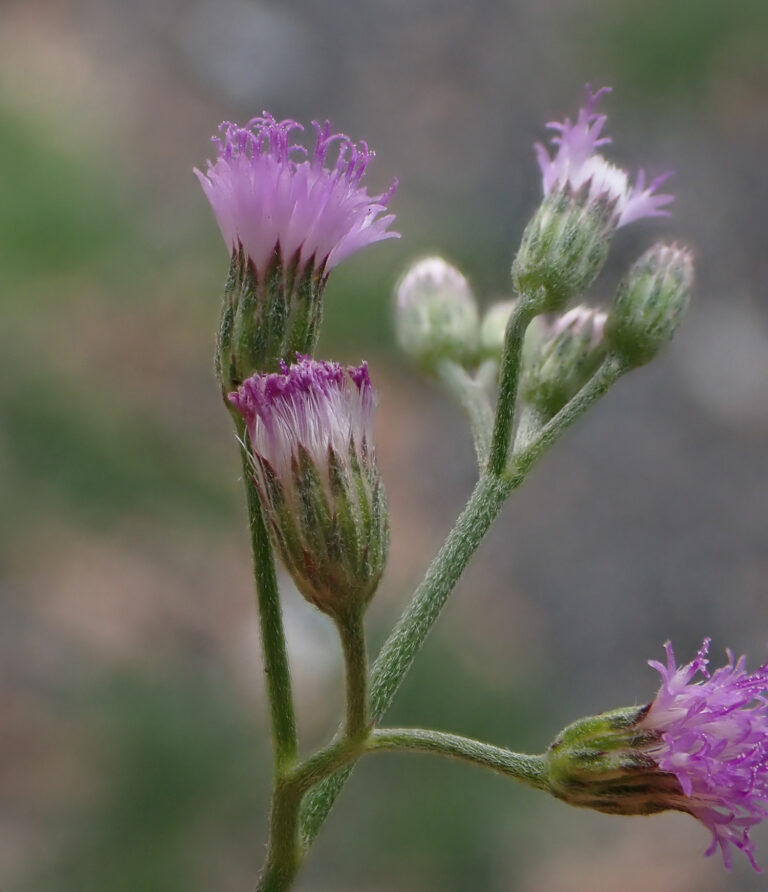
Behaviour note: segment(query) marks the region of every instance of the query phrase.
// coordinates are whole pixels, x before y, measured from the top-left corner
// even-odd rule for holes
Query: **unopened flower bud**
[[[693,262],[689,250],[678,246],[659,243],[651,248],[633,265],[625,279],[620,283],[613,308],[606,323],[606,339],[612,349],[630,365],[635,366],[649,362],[673,336],[689,301],[693,278]]]
[[[663,679],[658,693],[649,705],[616,710],[575,722],[558,735],[546,754],[549,789],[555,796],[571,804],[622,815],[647,815],[671,809],[687,813],[700,821],[713,835],[708,856],[720,849],[726,869],[731,867],[731,846],[742,851],[757,870],[749,830],[767,818],[768,787],[768,663],[749,673],[743,657],[736,662],[729,650],[727,664],[710,674],[707,667],[708,638],[692,663],[677,667],[671,644],[666,644],[667,664],[649,661]]]
[[[476,358],[479,340],[479,322],[477,305],[467,279],[454,267],[439,257],[430,257],[415,263],[403,276],[396,289],[396,335],[401,349],[416,363],[427,371],[432,371],[441,360],[447,359],[463,364]]]
[[[517,302],[513,300],[496,303],[487,309],[481,325],[480,334],[481,351],[486,358],[501,360],[505,339],[506,328],[512,311]]]
[[[243,127],[230,123],[221,124],[217,159],[204,171],[195,171],[217,219],[232,262],[223,302],[217,343],[216,370],[224,394],[231,392],[255,372],[276,371],[281,360],[315,349],[322,315],[322,295],[329,272],[347,257],[370,244],[398,235],[388,230],[395,216],[385,213],[394,186],[381,195],[370,195],[362,180],[374,154],[363,141],[357,146],[342,134],[333,134],[329,124],[314,123],[317,139],[312,154],[293,140],[293,133],[304,128],[293,120],[278,121],[266,112]],[[334,164],[326,165],[333,144],[339,149]]]
[[[300,592],[321,610],[339,620],[364,608],[373,596],[385,566],[389,537],[389,522],[385,495],[375,462],[372,437],[375,396],[365,364],[357,368],[300,357],[290,367],[283,365],[280,373],[252,376],[229,398],[246,423],[252,469],[275,545]]]
[[[527,330],[524,344],[521,383],[521,396],[548,418],[553,417],[590,379],[606,355],[602,329],[607,318],[604,312],[583,305],[574,308],[552,322],[540,317],[535,318]]]

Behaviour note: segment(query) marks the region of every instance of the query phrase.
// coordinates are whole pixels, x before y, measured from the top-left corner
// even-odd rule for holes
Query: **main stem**
[[[274,749],[275,774],[278,779],[295,763],[297,756],[297,737],[290,672],[288,662],[273,550],[269,539],[258,492],[254,483],[244,446],[242,456],[255,580],[259,612],[261,639]]]

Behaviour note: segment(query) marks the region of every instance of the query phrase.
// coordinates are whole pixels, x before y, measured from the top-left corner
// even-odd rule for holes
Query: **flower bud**
[[[592,196],[588,182],[576,190],[567,184],[547,194],[538,210],[525,229],[520,247],[512,268],[513,281],[517,291],[534,306],[537,312],[558,312],[565,308],[570,300],[590,286],[604,265],[612,237],[617,226],[617,199],[607,192]]]
[[[506,327],[512,311],[516,304],[515,300],[498,302],[487,309],[481,325],[480,334],[481,351],[485,357],[501,361],[505,339]]]
[[[439,257],[430,257],[413,264],[400,281],[396,290],[396,335],[401,349],[415,362],[427,371],[433,371],[441,360],[448,359],[463,364],[476,358],[479,341],[479,323],[477,306],[468,281],[458,270]]]
[[[632,367],[649,362],[673,336],[689,301],[693,278],[693,262],[689,250],[678,246],[659,243],[651,248],[633,265],[625,279],[620,283],[612,310],[606,324],[605,334],[608,345]]]
[[[521,395],[529,403],[550,419],[590,380],[607,353],[602,336],[607,314],[584,305],[574,308],[552,322],[548,322],[541,317],[535,318],[527,330],[524,344],[521,380]]]
[[[321,610],[339,620],[364,608],[373,596],[385,566],[389,537],[389,523],[386,499],[373,454],[372,429],[375,397],[365,364],[357,368],[299,357],[296,363],[276,374],[253,375],[229,398],[246,423],[249,455],[273,541],[300,592]]]

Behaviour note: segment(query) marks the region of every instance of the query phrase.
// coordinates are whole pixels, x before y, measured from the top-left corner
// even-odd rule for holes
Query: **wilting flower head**
[[[588,86],[586,106],[580,109],[575,124],[568,117],[562,122],[550,122],[547,126],[559,134],[550,140],[557,149],[553,159],[541,142],[535,146],[543,180],[544,195],[568,186],[573,193],[586,189],[589,202],[602,198],[613,204],[617,228],[642,218],[669,214],[663,208],[674,200],[671,194],[657,194],[656,190],[670,177],[670,173],[663,174],[647,185],[644,171],[639,171],[634,185],[630,185],[627,173],[609,162],[595,150],[612,142],[609,137],[601,136],[607,117],[596,110],[600,97],[612,90],[606,86],[593,94]]]
[[[536,149],[543,179],[544,200],[525,230],[521,246],[513,266],[513,279],[518,290],[537,312],[559,312],[572,296],[585,290],[597,276],[606,259],[611,239],[617,228],[640,218],[668,214],[664,207],[673,200],[671,195],[655,193],[669,175],[661,176],[646,186],[645,175],[641,170],[632,186],[627,174],[607,161],[596,150],[611,140],[601,135],[607,117],[596,112],[597,101],[608,89],[604,88],[593,94],[588,90],[586,107],[580,110],[575,124],[568,119],[547,125],[559,133],[551,140],[557,149],[553,159],[543,145],[537,144]]]
[[[365,142],[356,147],[344,134],[332,134],[330,123],[312,122],[316,132],[315,147],[311,157],[303,146],[293,141],[293,132],[304,128],[293,120],[278,121],[266,112],[243,127],[227,122],[220,126],[221,136],[213,139],[218,145],[218,158],[208,164],[206,172],[195,171],[215,213],[226,244],[234,254],[241,244],[246,255],[259,271],[265,271],[277,250],[286,264],[297,260],[300,269],[309,263],[325,274],[347,257],[369,244],[398,235],[387,230],[395,215],[382,215],[396,184],[385,193],[371,196],[362,182],[367,167],[374,155]],[[339,144],[335,162],[327,168],[329,151],[333,143]]]
[[[328,121],[322,126],[315,121],[316,141],[312,154],[292,138],[301,125],[291,120],[279,122],[266,112],[243,127],[230,123],[221,124],[216,161],[209,161],[205,172],[194,170],[214,211],[232,260],[221,313],[216,366],[224,395],[256,372],[277,370],[280,361],[300,353],[311,353],[316,345],[322,313],[322,293],[329,271],[360,248],[398,234],[387,230],[395,217],[384,212],[396,183],[387,192],[371,196],[363,183],[364,173],[374,154],[363,141],[357,146],[342,134],[333,134]]]
[[[524,344],[521,380],[521,393],[524,399],[549,418],[555,415],[590,379],[606,355],[603,333],[607,313],[585,305],[578,305],[552,321],[541,316],[534,319],[527,331]]]
[[[396,289],[395,319],[398,343],[403,351],[415,362],[431,372],[441,360],[447,359],[461,363],[475,358],[478,349],[479,331],[478,310],[474,295],[468,281],[458,269],[438,256],[424,258],[411,265],[400,280]]]
[[[662,685],[638,728],[659,734],[659,740],[647,750],[661,770],[675,776],[683,794],[671,807],[688,812],[701,821],[714,835],[708,854],[713,854],[719,846],[726,868],[731,866],[730,846],[742,850],[757,870],[749,830],[768,816],[768,698],[768,662],[752,673],[746,671],[744,657],[735,662],[728,650],[729,663],[709,675],[707,657],[710,641],[706,639],[696,658],[687,665],[677,667],[671,644],[666,645],[667,665],[654,661],[649,664],[661,673]],[[698,673],[704,677],[694,682]]]
[[[713,838],[707,856],[720,849],[726,869],[731,867],[731,846],[742,850],[757,871],[749,830],[768,816],[768,662],[752,673],[746,671],[743,657],[736,662],[728,651],[729,663],[710,675],[707,670],[709,638],[690,664],[677,668],[671,644],[666,645],[667,663],[649,662],[662,676],[662,686],[653,701],[644,707],[628,707],[577,721],[563,731],[547,752],[551,793],[570,803],[614,814],[647,815],[673,809],[693,815],[711,831]],[[693,681],[699,672],[705,678]]]
[[[339,618],[348,609],[359,609],[372,597],[384,568],[388,544],[388,517],[385,497],[373,454],[372,427],[376,400],[366,365],[346,368],[337,363],[316,361],[304,356],[288,367],[284,362],[279,373],[252,376],[229,399],[245,421],[254,476],[265,507],[275,542],[301,593],[323,611]]]

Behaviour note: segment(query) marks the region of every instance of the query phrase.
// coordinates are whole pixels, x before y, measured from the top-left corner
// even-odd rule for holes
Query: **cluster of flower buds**
[[[752,673],[747,672],[742,658],[736,662],[728,651],[729,664],[708,675],[708,639],[693,662],[677,667],[671,645],[666,645],[667,663],[649,662],[662,676],[661,688],[651,704],[621,709],[577,721],[564,730],[550,746],[547,757],[549,783],[552,793],[571,804],[622,815],[647,815],[670,809],[685,812],[700,820],[713,833],[709,856],[720,848],[726,868],[731,866],[731,846],[743,851],[756,869],[749,831],[768,814],[768,662]],[[692,681],[700,672],[705,680]]]
[[[229,397],[247,428],[247,446],[257,487],[268,518],[274,542],[299,591],[322,611],[340,620],[350,611],[362,611],[374,594],[385,565],[389,538],[389,525],[385,494],[376,466],[372,438],[373,415],[376,401],[366,365],[345,368],[338,364],[300,357],[290,366],[283,364],[280,372],[253,376]]]

